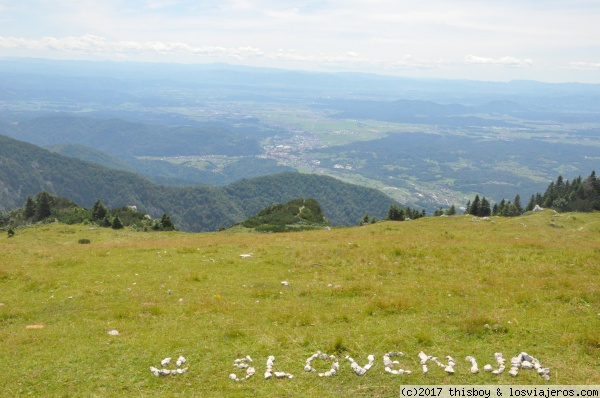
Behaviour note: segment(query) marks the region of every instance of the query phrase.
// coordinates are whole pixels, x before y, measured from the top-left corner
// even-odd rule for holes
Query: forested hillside
[[[329,224],[323,213],[319,204],[316,200],[299,198],[284,204],[279,203],[271,205],[262,210],[256,215],[239,224],[246,228],[250,228],[260,232],[280,232],[297,231],[327,227]]]
[[[248,129],[236,129],[221,123],[197,123],[193,126],[176,126],[148,125],[126,121],[121,119],[101,119],[67,116],[45,116],[1,126],[4,135],[42,146],[46,146],[69,143],[92,147],[121,158],[129,156],[177,156],[211,154],[234,155],[255,155],[263,152],[257,138],[252,135],[258,133]]]
[[[106,167],[53,153],[44,149],[0,135],[0,212],[23,206],[28,195],[34,196],[41,191],[47,191],[58,196],[70,198],[80,206],[89,207],[98,199],[111,208],[132,205],[154,217],[158,217],[167,212],[181,231],[209,231],[227,227],[248,218],[267,206],[276,203],[283,203],[299,197],[312,197],[320,203],[327,218],[333,225],[356,225],[365,213],[382,218],[394,201],[378,191],[345,183],[330,177],[292,173],[285,173],[242,181],[222,188],[201,186],[187,187],[175,187],[156,184],[134,173],[114,170]]]
[[[251,121],[245,120],[245,124],[236,126],[215,122],[194,122],[190,125],[172,126],[142,124],[115,118],[105,119],[62,115],[38,117],[11,123],[0,123],[0,134],[40,146],[64,155],[101,164],[114,169],[136,172],[157,183],[172,185],[210,185],[223,186],[238,180],[277,173],[296,171],[291,167],[279,165],[275,160],[258,157],[264,153],[259,141],[264,133],[264,128],[256,127]],[[165,158],[177,158],[176,162],[165,161]]]

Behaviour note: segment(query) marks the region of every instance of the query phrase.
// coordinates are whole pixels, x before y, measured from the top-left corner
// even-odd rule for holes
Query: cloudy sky
[[[503,81],[518,79],[529,79],[553,82],[574,81],[600,83],[600,0],[256,0],[0,0],[0,58],[29,57],[60,59],[121,60],[193,63],[227,62],[233,64],[322,71],[356,71],[405,76]]]

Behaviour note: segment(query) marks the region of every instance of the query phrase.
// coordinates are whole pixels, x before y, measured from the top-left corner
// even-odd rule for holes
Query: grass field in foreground
[[[465,356],[474,355],[480,365],[494,364],[493,353],[502,352],[507,360],[525,350],[553,372],[549,384],[600,384],[600,214],[556,214],[548,210],[527,216],[473,222],[470,216],[426,218],[408,222],[383,222],[362,227],[267,235],[230,231],[203,234],[134,232],[55,224],[16,230],[15,237],[0,236],[0,383],[3,396],[89,396],[310,397],[346,396],[395,397],[401,384],[548,384],[533,371],[522,370],[515,379],[508,375],[471,374]],[[327,379],[303,371],[305,360],[318,350],[339,356],[341,371]],[[422,375],[417,355],[421,351],[442,358],[449,354],[457,360],[456,375],[450,376],[432,364],[428,375]],[[159,367],[162,358],[186,356],[189,372],[181,376],[155,377],[148,367]],[[258,374],[243,383],[229,380],[229,373],[244,374],[232,366],[234,359],[251,355]],[[382,354],[402,350],[401,368],[413,370],[413,375],[393,376],[383,371]],[[376,356],[375,366],[363,377],[355,376],[344,356],[349,354],[362,366],[370,353]],[[295,374],[292,380],[264,380],[267,356],[274,355],[276,369]],[[329,363],[317,360],[314,364],[321,371],[329,370]],[[117,337],[106,334],[112,328],[121,332]],[[78,244],[78,239],[89,239],[92,244]]]

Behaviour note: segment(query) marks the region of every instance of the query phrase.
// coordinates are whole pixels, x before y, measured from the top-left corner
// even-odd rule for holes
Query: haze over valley
[[[183,186],[204,185],[223,186],[244,179],[284,172],[300,172],[331,176],[346,182],[377,189],[399,203],[432,212],[441,207],[462,206],[476,194],[487,196],[493,203],[520,194],[524,197],[542,191],[559,175],[570,179],[595,169],[600,158],[600,86],[591,84],[555,84],[526,81],[500,83],[454,80],[427,80],[363,74],[307,72],[252,68],[220,64],[192,65],[17,59],[0,62],[0,134],[48,148],[52,151],[118,169],[136,172],[157,183]]]

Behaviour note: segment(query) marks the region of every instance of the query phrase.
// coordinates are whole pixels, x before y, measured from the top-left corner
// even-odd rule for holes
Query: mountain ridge
[[[110,207],[133,205],[154,217],[168,212],[181,230],[194,232],[215,230],[228,227],[253,215],[268,205],[286,202],[299,197],[313,197],[321,204],[324,212],[332,225],[356,225],[365,213],[381,217],[385,215],[390,205],[398,203],[376,190],[342,182],[331,177],[296,173],[281,173],[263,177],[242,180],[224,187],[204,186],[179,187],[156,184],[138,174],[111,169],[104,166],[56,154],[37,146],[0,135],[0,210],[8,210],[22,206],[28,195],[34,195],[43,190],[62,197],[69,197],[80,206],[89,207],[98,199]]]

